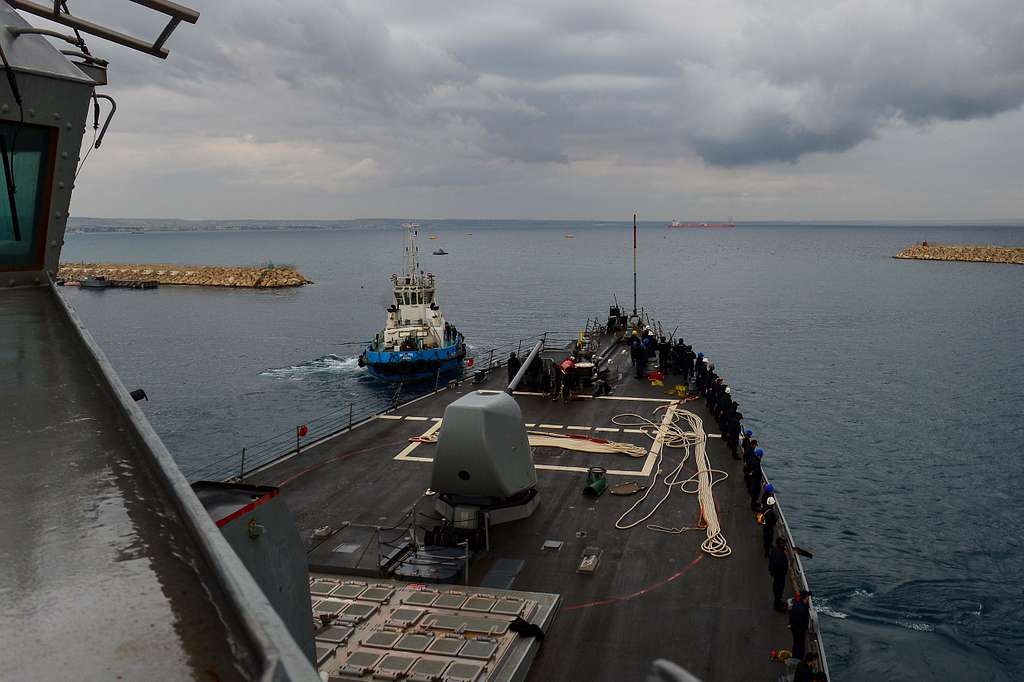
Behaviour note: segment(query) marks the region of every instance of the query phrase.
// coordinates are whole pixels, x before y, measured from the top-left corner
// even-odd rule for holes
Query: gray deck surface
[[[761,529],[753,520],[742,478],[742,463],[733,459],[719,438],[709,438],[707,450],[713,466],[730,472],[730,478],[714,488],[721,526],[733,553],[725,559],[702,554],[703,530],[674,535],[652,532],[643,524],[631,530],[617,530],[614,521],[636,498],[605,495],[595,500],[581,495],[586,474],[538,470],[540,505],[532,518],[491,528],[491,552],[473,564],[470,583],[479,585],[496,561],[505,568],[511,559],[525,562],[511,584],[512,589],[560,593],[562,606],[529,675],[529,680],[642,680],[653,658],[670,658],[704,680],[776,680],[783,667],[769,661],[769,651],[792,645],[785,615],[773,612],[770,582],[762,552]],[[313,447],[246,478],[248,482],[279,486],[306,539],[319,526],[343,524],[395,524],[429,486],[430,463],[394,460],[412,436],[422,434],[436,422],[404,419],[378,419]],[[611,416],[627,411],[650,415],[657,402],[587,399],[564,405],[536,396],[518,395],[526,423],[613,427]],[[498,369],[485,386],[464,385],[424,398],[393,413],[405,417],[442,417],[445,406],[467,392],[481,388],[499,390],[505,385],[505,369]],[[571,466],[603,466],[609,469],[642,469],[643,459],[535,448],[535,462]],[[616,351],[611,358],[613,397],[667,398],[665,388],[632,378],[627,353]],[[694,525],[700,512],[695,495],[673,494],[651,522],[672,526]],[[595,576],[575,572],[583,550],[592,545],[605,551]],[[650,440],[642,434],[566,430],[650,446]],[[679,405],[700,415],[709,435],[719,429],[701,401]],[[540,548],[547,538],[565,541],[560,552],[545,551]],[[677,464],[681,450],[666,449],[665,471]],[[411,457],[430,457],[430,445],[419,445]],[[609,483],[643,479],[609,475]],[[653,504],[662,491],[654,490],[647,501]],[[691,459],[687,471],[696,471]]]
[[[43,287],[0,291],[0,452],[2,513],[0,517],[0,643],[4,679],[238,679],[243,674],[234,667],[246,644],[236,640],[231,648],[227,626],[218,614],[226,609],[211,600],[205,578],[193,567],[201,565],[169,501],[164,499],[129,438],[129,432],[88,353],[53,292]]]

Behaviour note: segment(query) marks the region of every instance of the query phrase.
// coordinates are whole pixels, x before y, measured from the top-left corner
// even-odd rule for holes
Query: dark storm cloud
[[[989,118],[1020,107],[1024,96],[1024,3],[1013,1],[848,2],[668,1],[629,3],[601,1],[490,3],[327,0],[192,0],[202,14],[198,26],[182,26],[171,41],[171,59],[161,63],[94,40],[96,51],[113,59],[111,90],[126,101],[112,132],[153,136],[155,120],[161,135],[210,141],[207,147],[227,178],[237,167],[267,183],[318,183],[325,173],[338,176],[338,193],[408,186],[421,178],[425,185],[471,185],[534,175],[533,166],[612,161],[620,165],[670,164],[700,157],[707,165],[734,168],[777,162],[795,163],[812,153],[844,153],[894,127]],[[150,35],[154,29],[133,17],[125,27]],[[197,153],[193,164],[212,163]]]

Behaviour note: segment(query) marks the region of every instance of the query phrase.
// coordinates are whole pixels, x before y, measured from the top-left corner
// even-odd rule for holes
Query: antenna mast
[[[633,221],[633,315],[637,315],[637,214],[634,212]]]
[[[407,231],[407,236],[405,253],[406,257],[405,268],[405,274],[410,277],[416,278],[419,270],[418,265],[418,257],[416,240],[418,232],[419,224],[415,223],[406,223],[402,225]]]

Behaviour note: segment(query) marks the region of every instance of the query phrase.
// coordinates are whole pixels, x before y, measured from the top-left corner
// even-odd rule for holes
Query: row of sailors
[[[794,680],[824,680],[824,675],[814,671],[817,655],[806,650],[806,639],[809,623],[810,591],[801,591],[796,594],[792,608],[788,608],[782,598],[789,572],[789,550],[785,538],[776,536],[777,516],[774,485],[766,481],[761,466],[764,453],[751,429],[741,430],[743,415],[731,395],[731,390],[717,374],[714,366],[703,353],[697,352],[681,338],[673,344],[662,337],[656,340],[650,332],[646,332],[641,344],[637,345],[635,331],[630,350],[639,377],[643,379],[648,359],[657,353],[659,370],[663,376],[678,374],[695,393],[703,397],[709,410],[718,423],[723,438],[734,458],[740,459],[742,451],[744,483],[750,497],[750,506],[762,528],[763,548],[772,582],[775,609],[789,612],[790,629],[793,637],[793,656],[800,660]]]

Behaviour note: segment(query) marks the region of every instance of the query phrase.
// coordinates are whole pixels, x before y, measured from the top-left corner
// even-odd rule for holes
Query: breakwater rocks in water
[[[976,262],[1020,264],[1024,266],[1024,247],[1007,247],[985,246],[930,244],[926,242],[913,245],[898,252],[894,257],[900,259],[911,259]]]
[[[313,283],[292,267],[275,265],[235,266],[194,266],[161,264],[66,263],[59,265],[58,280],[77,281],[90,277],[103,277],[110,280],[129,281],[156,281],[163,285],[180,285],[255,288],[273,288],[294,287]]]

